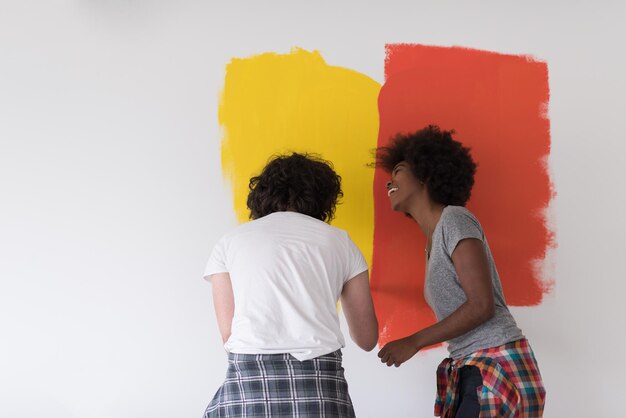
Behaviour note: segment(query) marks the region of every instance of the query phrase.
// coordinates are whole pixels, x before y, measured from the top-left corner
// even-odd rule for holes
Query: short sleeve
[[[442,230],[444,246],[447,254],[451,256],[459,242],[464,239],[473,238],[484,242],[484,235],[480,224],[474,215],[465,208],[452,208],[447,212],[442,224]]]
[[[204,279],[210,282],[210,276],[214,274],[219,273],[228,272],[227,264],[226,259],[226,244],[224,239],[221,239],[214,247],[211,253],[204,272]]]
[[[348,273],[344,279],[344,283],[348,281],[364,271],[368,270],[368,266],[362,253],[356,245],[349,236],[347,236],[348,252],[349,260],[348,267],[349,265]]]

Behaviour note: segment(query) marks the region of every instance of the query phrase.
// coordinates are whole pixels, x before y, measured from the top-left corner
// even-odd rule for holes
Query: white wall
[[[573,2],[526,2],[380,1],[368,7],[362,1],[223,1],[71,0],[0,1],[0,418],[199,417],[223,378],[226,364],[210,304],[210,286],[199,279],[211,245],[235,223],[229,192],[221,176],[216,105],[228,59],[267,51],[288,52],[292,46],[319,50],[329,63],[354,69],[382,82],[385,43],[398,42],[463,46],[514,54],[529,53],[547,61],[550,70],[552,146],[550,166],[557,194],[551,209],[559,246],[552,258],[556,271],[556,288],[540,307],[513,311],[535,349],[548,391],[546,417],[616,417],[624,385],[619,366],[626,344],[622,323],[626,313],[622,265],[626,168],[624,132],[626,5],[623,1]],[[446,353],[440,349],[421,354],[398,370],[379,365],[374,353],[359,353],[352,344],[344,350],[345,366],[359,417],[425,417],[431,415],[434,390],[434,367]]]

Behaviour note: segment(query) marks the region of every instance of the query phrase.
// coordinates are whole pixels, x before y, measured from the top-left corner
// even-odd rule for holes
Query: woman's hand
[[[387,344],[379,351],[378,356],[381,360],[382,363],[386,363],[389,367],[395,364],[395,367],[399,367],[403,363],[411,358],[418,352],[420,348],[416,342],[415,334],[410,336],[397,340],[391,342]]]

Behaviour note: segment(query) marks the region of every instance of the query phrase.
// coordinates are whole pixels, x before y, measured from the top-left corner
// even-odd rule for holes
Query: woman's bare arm
[[[231,334],[231,327],[234,314],[234,297],[229,273],[218,273],[211,276],[212,290],[214,306],[219,329],[223,341],[225,344]]]
[[[378,323],[375,313],[369,285],[368,271],[364,271],[348,281],[343,288],[341,298],[341,305],[348,324],[351,337],[356,344],[365,351],[371,351],[376,345],[378,338]]]
[[[475,328],[493,317],[495,309],[491,276],[485,250],[483,244],[480,240],[470,238],[461,240],[457,245],[452,255],[452,260],[461,285],[468,300],[449,316],[437,323],[405,338],[388,343],[379,353],[380,360],[389,366],[393,365],[398,366],[410,358],[422,348],[449,340],[460,336]]]

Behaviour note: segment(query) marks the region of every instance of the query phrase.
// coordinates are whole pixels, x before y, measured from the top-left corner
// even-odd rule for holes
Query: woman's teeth
[[[394,192],[398,190],[398,187],[393,187],[389,189],[388,192],[388,197]]]

